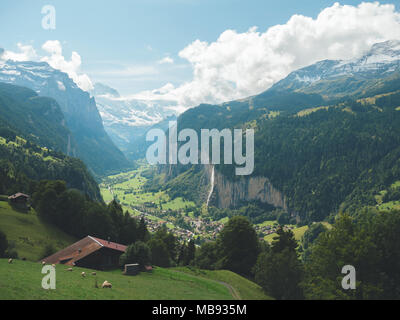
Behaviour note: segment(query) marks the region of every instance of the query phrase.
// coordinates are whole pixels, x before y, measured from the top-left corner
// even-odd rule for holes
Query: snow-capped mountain
[[[318,82],[329,80],[335,80],[346,77],[353,77],[361,80],[366,79],[387,77],[400,70],[400,40],[392,40],[374,44],[369,51],[361,57],[349,60],[324,60],[293,72],[287,77],[273,86],[273,89],[293,89],[291,90],[302,89],[314,85]]]
[[[117,90],[100,83],[96,83],[91,93],[95,96],[100,113],[106,130],[117,145],[124,151],[128,144],[134,139],[138,132],[142,132],[153,125],[158,123],[171,116],[176,115],[176,111],[171,108],[176,104],[170,101],[156,101],[132,99],[128,99],[121,97]]]
[[[80,89],[70,77],[65,73],[51,67],[45,62],[24,62],[8,61],[4,63],[0,63],[0,82],[9,83],[30,88],[35,91],[41,96],[47,96],[56,99],[65,115],[69,126],[75,126],[74,119],[93,129],[102,129],[102,121],[99,113],[97,109],[95,100],[86,92]]]
[[[121,152],[113,143],[105,131],[103,125],[102,119],[96,105],[95,99],[87,92],[81,90],[67,74],[51,67],[45,62],[28,62],[4,61],[0,61],[0,82],[8,83],[25,87],[32,89],[41,96],[51,97],[57,101],[64,115],[66,121],[66,125],[72,133],[72,139],[76,144],[76,148],[72,148],[68,151],[69,155],[76,156],[82,159],[95,173],[102,174],[107,170],[111,170],[129,166],[129,163]]]

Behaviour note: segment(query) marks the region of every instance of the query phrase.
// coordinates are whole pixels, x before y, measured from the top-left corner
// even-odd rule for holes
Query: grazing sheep
[[[82,277],[86,277],[86,273],[84,272],[82,272],[81,275]]]
[[[110,283],[106,280],[107,281],[104,281],[103,285],[102,283],[102,288],[112,288],[112,284]]]
[[[95,276],[97,275],[96,272],[92,272],[92,275]]]
[[[71,271],[72,273],[73,269],[74,268],[69,268],[65,270],[67,271]]]
[[[11,257],[8,261],[9,264],[12,264],[13,263],[13,259]]]
[[[55,268],[57,266],[54,264],[52,264],[52,267]]]
[[[42,261],[42,265],[45,265],[47,263],[44,261]]]

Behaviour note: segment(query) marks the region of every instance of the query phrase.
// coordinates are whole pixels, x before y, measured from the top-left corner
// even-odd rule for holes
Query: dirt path
[[[232,296],[235,300],[242,300],[239,294],[236,289],[229,284],[221,281],[209,279],[210,280],[217,282],[223,285],[228,288],[228,289],[230,292]],[[206,279],[208,279],[207,277]]]

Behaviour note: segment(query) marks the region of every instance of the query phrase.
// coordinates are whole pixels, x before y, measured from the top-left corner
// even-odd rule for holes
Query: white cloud
[[[264,91],[296,69],[303,67],[324,59],[347,59],[359,56],[367,50],[375,43],[392,39],[400,39],[400,13],[396,11],[394,5],[383,5],[376,2],[368,2],[355,6],[335,4],[321,11],[315,19],[301,15],[294,15],[284,24],[271,27],[263,32],[254,27],[242,33],[232,30],[225,30],[214,43],[196,40],[179,52],[179,57],[187,61],[193,68],[193,80],[176,87],[170,84],[158,89],[138,93],[129,98],[145,98],[151,100],[161,100],[176,101],[176,108],[180,110],[203,103],[217,103],[247,97]],[[59,41],[47,41],[42,48],[48,54],[40,59],[32,46],[19,44],[19,53],[8,51],[3,52],[3,58],[17,60],[31,60],[38,59],[48,62],[51,66],[67,73],[82,89],[88,90],[93,87],[88,75],[80,73],[81,57],[74,51],[69,61],[62,54],[62,48]],[[95,72],[94,75],[110,78],[137,78],[158,76],[159,70],[153,65],[131,66]],[[173,59],[167,56],[158,63],[174,63]]]
[[[167,56],[167,57],[164,58],[158,61],[159,64],[173,64],[174,62],[175,61],[171,58]]]
[[[71,79],[82,89],[86,91],[93,89],[93,85],[88,75],[80,73],[80,68],[82,63],[80,55],[76,51],[72,52],[71,58],[68,62],[65,58],[62,53],[62,48],[61,43],[57,40],[49,40],[43,44],[42,49],[50,55],[48,56],[43,56],[40,60],[48,63],[52,67],[56,69],[60,70],[68,74]]]
[[[29,45],[24,45],[21,43],[17,43],[18,48],[20,52],[16,53],[11,51],[5,50],[1,56],[1,59],[7,60],[22,61],[27,61],[36,60],[38,56],[33,46]]]
[[[169,92],[153,91],[152,99],[176,99],[178,106],[189,107],[204,103],[216,103],[245,97],[259,93],[267,89],[294,70],[311,64],[324,59],[347,59],[359,56],[371,47],[375,43],[391,39],[400,39],[400,13],[396,12],[394,5],[383,5],[375,3],[362,3],[358,6],[342,5],[338,3],[321,11],[316,19],[300,15],[293,15],[286,24],[273,26],[264,32],[259,32],[256,27],[250,28],[247,32],[239,33],[233,30],[227,30],[220,35],[216,42],[208,43],[198,39],[179,52],[180,57],[189,61],[193,68],[193,80],[176,88],[171,87]],[[146,92],[146,96],[151,96],[151,92]]]
[[[72,52],[71,58],[69,61],[65,59],[62,53],[62,44],[57,40],[49,40],[43,44],[42,48],[48,55],[40,57],[32,45],[25,45],[19,42],[17,45],[20,52],[14,52],[6,50],[3,53],[0,58],[3,60],[24,61],[43,61],[48,63],[52,67],[68,74],[71,79],[82,89],[86,91],[91,90],[93,86],[89,76],[80,72],[80,68],[82,63],[80,55],[76,52]]]

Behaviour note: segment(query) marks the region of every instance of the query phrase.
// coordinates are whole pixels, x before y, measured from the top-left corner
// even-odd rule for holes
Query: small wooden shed
[[[125,264],[124,269],[124,274],[127,275],[135,275],[139,274],[140,270],[140,268],[139,264]]]

